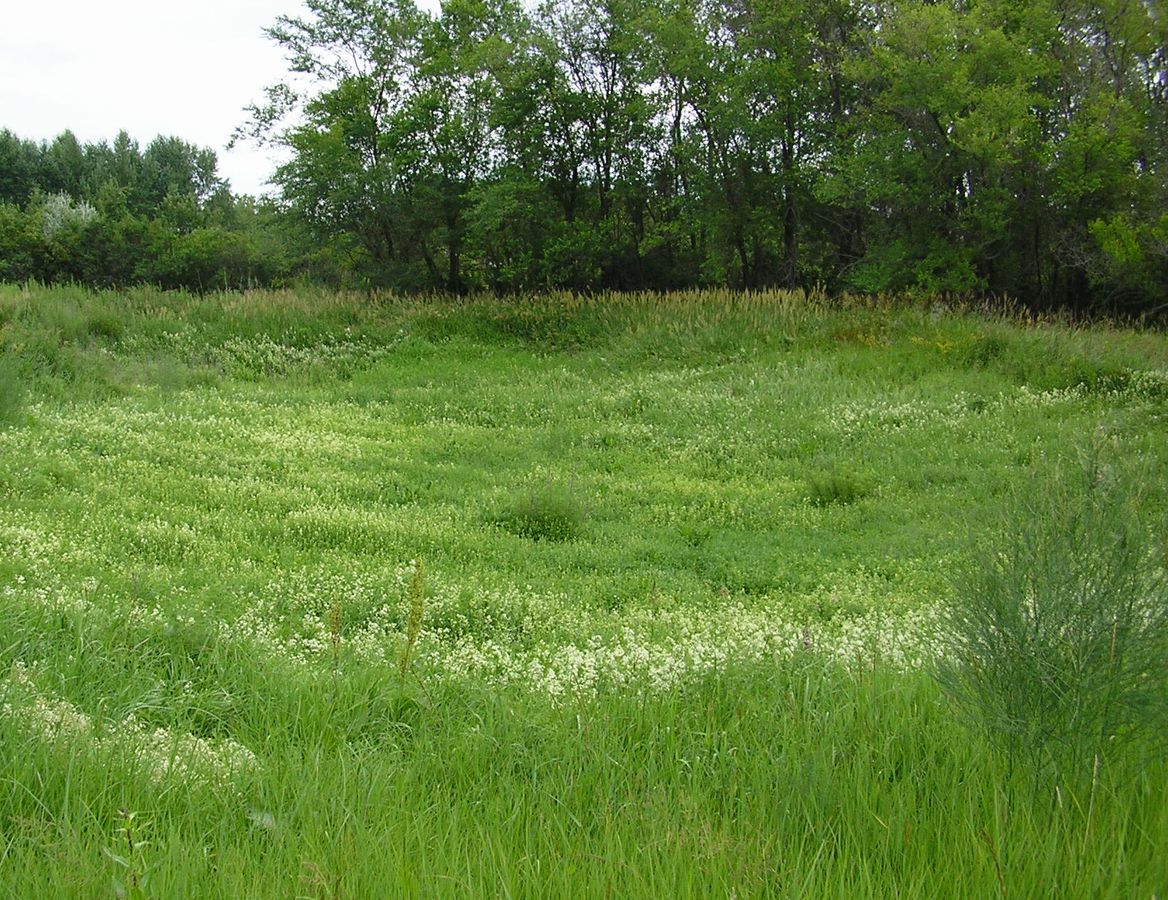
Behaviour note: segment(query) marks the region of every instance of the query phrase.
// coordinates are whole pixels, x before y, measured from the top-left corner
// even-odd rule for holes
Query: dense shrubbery
[[[174,138],[157,138],[142,151],[125,133],[119,135],[112,147],[104,142],[82,145],[67,131],[47,145],[24,141],[6,131],[0,132],[0,281],[78,282],[95,287],[113,287],[145,282],[168,288],[221,289],[270,284],[288,275],[290,267],[283,249],[291,232],[277,225],[274,207],[234,195],[217,175],[215,155]]]

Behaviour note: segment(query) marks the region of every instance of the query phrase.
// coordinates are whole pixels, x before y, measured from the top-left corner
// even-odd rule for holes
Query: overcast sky
[[[218,152],[220,174],[228,179],[236,193],[260,193],[275,164],[269,152],[245,145],[226,152],[225,146],[235,128],[245,120],[244,106],[262,99],[264,87],[283,78],[287,69],[279,49],[261,33],[280,14],[301,14],[301,0],[4,0],[0,33],[0,125],[22,137],[44,141],[70,128],[82,142],[112,139],[123,128],[144,147],[155,135],[171,135]]]

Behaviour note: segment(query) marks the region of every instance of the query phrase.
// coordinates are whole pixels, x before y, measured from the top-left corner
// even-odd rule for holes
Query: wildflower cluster
[[[132,717],[112,721],[96,719],[68,701],[41,689],[35,683],[33,669],[17,663],[6,680],[0,681],[0,717],[43,745],[95,755],[108,763],[143,771],[149,780],[160,785],[176,782],[193,787],[209,784],[219,788],[234,789],[237,778],[254,775],[260,768],[260,762],[249,748],[230,738],[211,740],[165,728],[150,728]]]

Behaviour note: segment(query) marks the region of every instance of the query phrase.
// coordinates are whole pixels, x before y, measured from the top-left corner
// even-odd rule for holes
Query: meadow
[[[1131,588],[1161,612],[1134,605],[1140,622],[1161,622],[1168,476],[1168,340],[1162,331],[1064,322],[918,300],[832,300],[800,293],[543,296],[520,300],[374,297],[313,291],[192,294],[0,285],[0,893],[14,897],[1162,897],[1168,889],[1168,766],[1156,740],[1128,739],[1160,713],[1153,708],[1104,729],[1083,760],[1046,752],[1043,734],[994,731],[944,688],[944,659],[956,646],[951,615],[1025,510],[1079,496],[1057,489],[1086,464],[1093,480],[1127,486],[1141,524],[1119,541],[1152,576]],[[1153,700],[1163,695],[1163,662],[1134,672]],[[1040,538],[1061,547],[1056,518],[1033,516]],[[1107,547],[1094,528],[1075,547]]]

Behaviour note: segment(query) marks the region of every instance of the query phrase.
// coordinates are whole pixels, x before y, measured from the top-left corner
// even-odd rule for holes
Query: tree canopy
[[[274,236],[276,209],[236,195],[218,174],[216,153],[171,136],[158,136],[142,149],[125,131],[112,140],[83,144],[68,130],[49,142],[30,142],[4,129],[0,133],[0,280],[74,281],[95,286],[120,286],[141,282],[202,290],[270,283],[290,266]]]
[[[1153,0],[551,0],[533,9],[516,0],[447,0],[432,14],[408,0],[307,0],[302,14],[278,18],[267,33],[287,54],[289,78],[269,89],[236,137],[278,143],[290,152],[273,177],[281,194],[269,203],[234,197],[216,173],[215,153],[163,136],[141,149],[128,135],[84,146],[69,132],[40,145],[0,131],[0,278],[73,278],[107,285],[137,280],[201,287],[309,278],[344,285],[455,292],[781,286],[864,292],[908,291],[1016,298],[1030,305],[1137,312],[1164,310],[1168,279],[1168,21]]]
[[[281,18],[268,33],[287,53],[294,77],[253,110],[252,132],[290,147],[293,159],[275,174],[290,209],[325,242],[342,235],[358,249],[365,279],[398,286],[519,291],[551,286],[585,289],[725,284],[747,287],[811,285],[862,291],[912,290],[1014,295],[1033,303],[1148,307],[1168,288],[1168,224],[1165,158],[1168,141],[1168,21],[1147,0],[1037,0],[550,0],[532,11],[513,0],[446,0],[434,15],[405,0],[309,0],[304,15]]]

